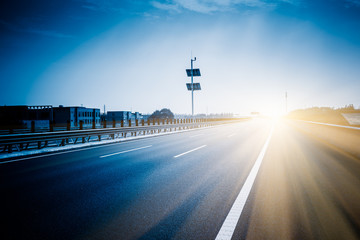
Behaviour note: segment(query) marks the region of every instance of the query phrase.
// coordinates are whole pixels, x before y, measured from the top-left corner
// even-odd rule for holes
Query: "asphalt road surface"
[[[208,239],[223,238],[218,234],[222,230],[230,228],[226,219],[230,219],[234,225],[229,238],[236,239],[360,239],[360,159],[303,130],[299,124],[289,121],[274,122],[259,119],[192,131],[93,147],[34,157],[14,159],[0,164],[1,216],[1,226],[0,239]],[[237,206],[243,202],[243,207]]]

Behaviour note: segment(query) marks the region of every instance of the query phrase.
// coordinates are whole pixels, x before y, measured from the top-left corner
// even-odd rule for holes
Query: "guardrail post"
[[[138,119],[135,120],[135,125],[138,126],[139,124]]]
[[[160,125],[160,119],[157,119],[157,124]]]
[[[145,122],[143,118],[141,121],[142,126],[146,125],[143,123]]]
[[[153,119],[153,125],[155,125],[155,119]]]
[[[92,122],[92,129],[96,129],[96,123],[94,119]]]
[[[7,147],[8,153],[12,153],[13,151],[12,150],[12,146],[13,145],[10,144],[6,145],[4,150],[5,152]]]
[[[165,123],[165,119],[162,119],[162,125],[166,124]]]
[[[67,123],[66,128],[67,126],[67,131],[70,131],[71,129],[70,121],[68,119]]]
[[[53,121],[50,121],[49,126],[49,131],[52,132],[54,131],[54,125]]]
[[[31,132],[34,133],[35,131],[35,121],[31,121]]]
[[[112,122],[112,127],[115,128],[116,126],[116,120],[114,118]]]
[[[106,128],[107,126],[107,120],[104,120],[103,123],[103,128]]]
[[[128,126],[131,127],[131,119],[129,119],[128,122]]]
[[[124,127],[124,120],[121,120],[121,127]]]
[[[150,119],[147,119],[147,125],[150,126]]]
[[[80,130],[83,130],[83,121],[80,121]]]

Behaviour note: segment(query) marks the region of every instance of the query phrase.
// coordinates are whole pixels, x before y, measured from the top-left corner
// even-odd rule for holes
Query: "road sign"
[[[193,87],[192,89],[192,84],[190,83],[185,84],[187,85],[187,88],[189,91],[194,90],[194,91],[197,90],[201,90],[201,88],[200,83],[193,83]]]
[[[193,75],[191,75],[191,69],[186,69],[187,75],[188,77],[195,76],[193,77],[197,76],[201,76],[200,69],[193,69]]]

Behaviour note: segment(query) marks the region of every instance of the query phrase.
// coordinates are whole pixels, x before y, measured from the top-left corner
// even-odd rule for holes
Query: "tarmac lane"
[[[247,206],[242,215],[232,239],[360,239],[360,159],[303,130],[299,123],[289,121],[281,121],[276,125],[273,136],[256,181],[248,200]]]

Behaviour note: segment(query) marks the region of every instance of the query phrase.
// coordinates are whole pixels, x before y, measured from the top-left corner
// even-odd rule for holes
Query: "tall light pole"
[[[196,57],[193,58],[195,59],[191,59],[191,85],[193,86],[193,62],[196,61]],[[193,91],[194,93],[194,89],[192,86],[192,91],[191,89],[192,93],[192,117],[194,114],[194,98]]]
[[[193,62],[196,61],[196,57],[193,58],[195,59],[191,59],[191,69],[186,69],[187,75],[189,77],[191,77],[191,83],[187,83],[187,88],[190,92],[191,90],[192,98],[192,117],[194,114],[194,91],[197,90],[201,90],[201,88],[200,83],[194,83],[193,81],[193,77],[200,76],[201,76],[200,71],[200,69],[194,69],[193,66]]]

